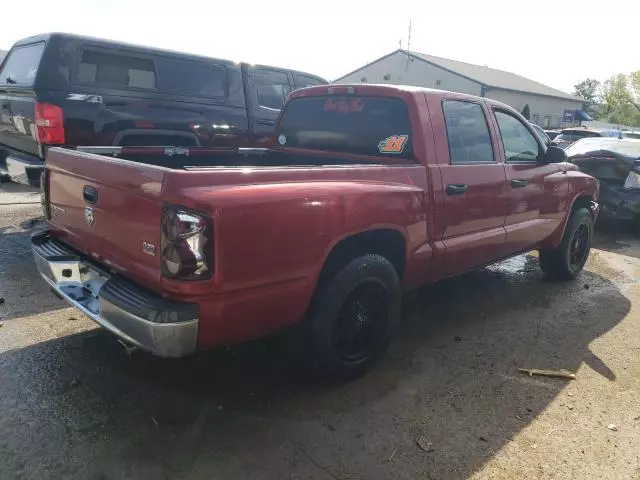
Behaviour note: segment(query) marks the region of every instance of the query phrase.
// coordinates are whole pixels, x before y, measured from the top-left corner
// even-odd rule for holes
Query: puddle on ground
[[[488,270],[500,273],[509,274],[517,274],[521,275],[538,269],[538,252],[532,251],[500,262],[486,267]]]

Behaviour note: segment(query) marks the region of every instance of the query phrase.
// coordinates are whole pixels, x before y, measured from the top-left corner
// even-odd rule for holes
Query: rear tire
[[[588,258],[593,237],[593,219],[587,208],[580,208],[572,211],[560,244],[557,248],[553,249],[548,248],[540,249],[539,258],[542,271],[551,278],[559,280],[574,280],[582,270]]]
[[[308,357],[314,372],[322,378],[329,381],[344,381],[358,377],[368,371],[378,359],[382,356],[389,344],[395,327],[400,317],[401,305],[401,291],[399,278],[393,265],[385,258],[379,255],[368,254],[354,259],[341,269],[330,279],[318,287],[309,316],[304,325]]]

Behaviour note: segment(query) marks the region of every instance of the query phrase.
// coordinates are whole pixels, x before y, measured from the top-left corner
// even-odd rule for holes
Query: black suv
[[[0,172],[19,182],[37,186],[47,149],[51,145],[80,146],[144,146],[215,147],[262,146],[268,142],[281,107],[290,91],[308,86],[326,84],[326,80],[311,74],[273,67],[252,65],[66,34],[37,35],[18,41],[0,64]]]

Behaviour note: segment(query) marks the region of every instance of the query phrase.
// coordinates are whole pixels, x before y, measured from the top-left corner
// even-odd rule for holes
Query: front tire
[[[313,370],[322,378],[331,381],[344,381],[358,377],[368,371],[383,354],[388,346],[395,326],[400,318],[401,304],[401,290],[398,275],[392,264],[385,258],[379,255],[368,254],[354,259],[340,270],[316,293],[310,315],[305,326],[308,349]]]
[[[551,278],[559,280],[574,280],[582,270],[588,258],[593,237],[594,224],[592,216],[586,208],[580,208],[572,211],[560,244],[556,249],[545,248],[540,250],[539,260],[542,271]]]

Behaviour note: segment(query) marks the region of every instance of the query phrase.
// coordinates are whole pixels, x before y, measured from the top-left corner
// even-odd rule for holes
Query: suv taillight
[[[36,103],[34,116],[37,140],[40,144],[55,145],[61,145],[65,143],[65,136],[63,114],[63,109],[57,106],[45,103]]]
[[[211,242],[212,234],[212,227],[210,218],[200,213],[196,213],[179,206],[167,205],[162,209],[161,228],[161,259],[163,276],[176,279],[197,280],[210,277],[213,269],[212,258],[213,247]]]

